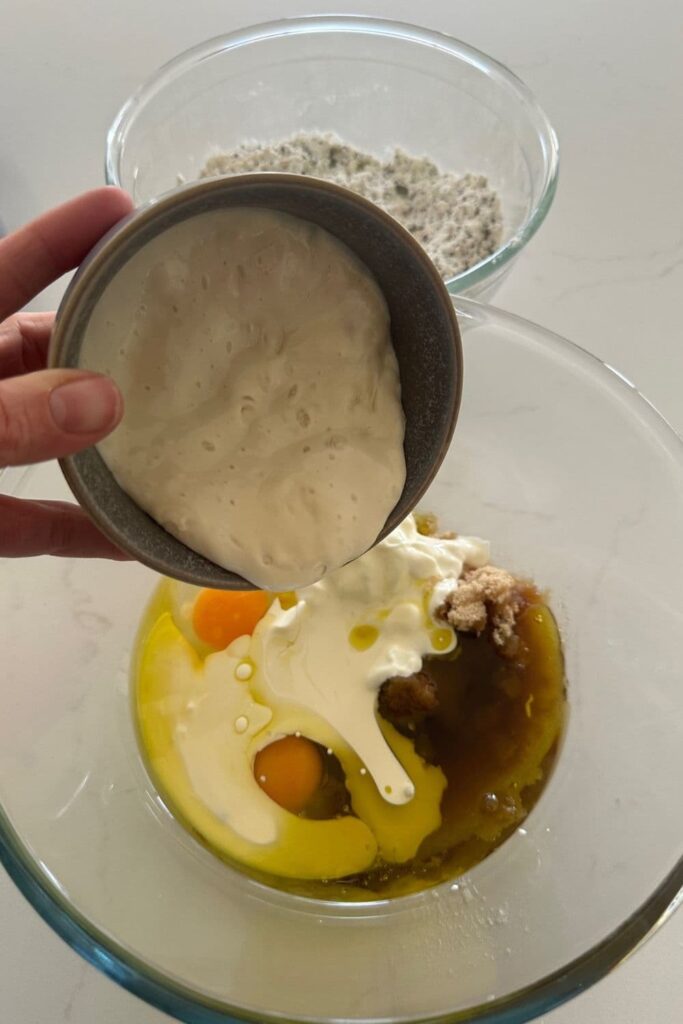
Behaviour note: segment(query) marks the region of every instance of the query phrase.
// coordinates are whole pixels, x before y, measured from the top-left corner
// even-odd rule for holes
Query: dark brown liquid
[[[552,613],[533,590],[528,596],[531,603],[520,616],[517,629],[519,641],[515,657],[502,656],[487,635],[476,638],[460,634],[456,654],[432,658],[426,667],[438,684],[439,710],[420,724],[406,723],[404,730],[415,739],[416,749],[425,759],[440,766],[449,782],[442,799],[442,825],[424,840],[416,857],[402,865],[380,864],[364,874],[342,880],[326,882],[286,883],[286,888],[313,897],[342,900],[385,898],[418,890],[453,877],[473,867],[499,845],[521,823],[537,800],[551,768],[563,722],[565,703],[564,665],[559,635]],[[324,787],[310,816],[327,817],[342,811],[341,804],[348,799],[342,778],[331,766],[327,791]],[[282,881],[269,879],[271,884],[282,885]]]

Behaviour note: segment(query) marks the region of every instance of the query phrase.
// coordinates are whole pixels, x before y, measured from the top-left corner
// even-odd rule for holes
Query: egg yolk
[[[259,751],[254,759],[254,775],[261,789],[275,802],[284,809],[294,813],[299,813],[306,807],[322,781],[323,771],[323,761],[319,748],[311,741],[305,738],[290,735],[275,741]]]
[[[200,640],[217,649],[222,649],[239,637],[247,634],[251,635],[255,627],[269,607],[269,595],[263,591],[230,591],[205,589],[199,594],[193,609],[193,627]]]

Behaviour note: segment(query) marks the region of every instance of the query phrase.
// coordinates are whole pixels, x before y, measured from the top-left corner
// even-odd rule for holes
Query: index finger
[[[67,271],[77,266],[105,232],[133,209],[132,200],[124,191],[111,187],[104,187],[90,191],[51,210],[0,241],[0,321],[21,308],[40,291]]]

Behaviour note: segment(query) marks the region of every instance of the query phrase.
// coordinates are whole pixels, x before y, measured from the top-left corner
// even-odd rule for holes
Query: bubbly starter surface
[[[161,233],[124,265],[106,289],[90,319],[82,351],[81,366],[111,375],[122,390],[126,409],[121,425],[98,448],[121,486],[169,532],[209,559],[271,590],[307,585],[370,548],[400,495],[405,481],[404,427],[398,367],[391,341],[388,308],[373,276],[342,243],[311,223],[269,210],[240,208],[197,215]]]

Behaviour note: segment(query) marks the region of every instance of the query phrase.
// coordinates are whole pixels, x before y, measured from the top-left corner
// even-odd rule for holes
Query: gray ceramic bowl
[[[404,490],[378,539],[396,527],[415,506],[437,472],[449,445],[459,408],[462,382],[462,350],[457,322],[448,293],[436,269],[412,236],[382,210],[346,189],[309,177],[270,173],[206,180],[171,192],[137,210],[105,236],[86,258],[69,286],[58,311],[48,359],[51,366],[78,368],[83,337],[90,317],[107,284],[136,251],[172,225],[194,215],[228,207],[258,207],[281,211],[316,223],[344,242],[373,272],[385,296],[391,315],[392,338],[399,364],[406,429],[404,446],[407,472]],[[228,589],[248,589],[253,585],[188,548],[147,515],[118,485],[95,447],[61,460],[63,472],[76,498],[111,541],[157,572],[201,586]]]

